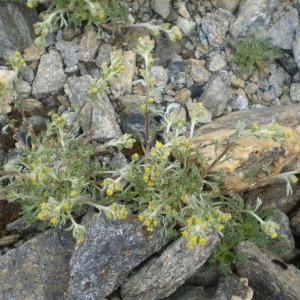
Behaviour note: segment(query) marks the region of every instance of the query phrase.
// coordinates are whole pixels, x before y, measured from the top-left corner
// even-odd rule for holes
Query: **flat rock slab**
[[[261,128],[266,127],[273,121],[279,124],[282,128],[287,130],[291,133],[291,137],[285,142],[276,142],[271,139],[262,139],[251,136],[242,139],[235,145],[231,151],[232,155],[231,159],[213,168],[213,171],[218,171],[222,173],[224,181],[224,190],[240,191],[249,187],[249,173],[255,170],[257,175],[254,179],[254,183],[259,184],[267,175],[262,169],[263,164],[268,164],[271,171],[271,175],[276,175],[285,171],[291,171],[296,169],[300,161],[300,105],[293,105],[291,106],[269,107],[236,112],[217,119],[213,123],[202,126],[196,132],[193,146],[201,146],[200,152],[210,159],[210,163],[217,157],[215,154],[215,141],[218,140],[224,143],[223,150],[229,139],[233,134],[238,123],[242,121],[246,125],[244,133],[248,132],[254,124],[258,124]]]
[[[237,273],[241,276],[248,278],[250,287],[254,290],[254,299],[274,300],[275,299],[294,300],[299,299],[300,291],[300,270],[292,265],[288,265],[282,262],[281,259],[276,256],[266,249],[261,249],[249,242],[243,242],[238,245],[237,250],[237,254],[244,254],[248,256],[249,262],[247,265],[238,266]]]
[[[18,248],[11,250],[0,258],[0,300],[21,300],[28,299],[32,300],[47,299],[64,299],[64,294],[67,290],[69,278],[69,263],[75,242],[71,235],[64,230],[50,229],[22,245]]]
[[[165,250],[159,257],[155,257],[149,260],[144,267],[127,280],[127,281],[122,287],[122,295],[124,300],[152,300],[163,299],[170,295],[200,268],[206,261],[212,253],[219,241],[218,234],[214,231],[210,231],[208,234],[208,243],[205,245],[201,245],[192,250],[186,248],[186,238],[181,237]]]
[[[86,229],[85,241],[76,246],[70,265],[71,269],[71,275],[68,300],[79,300],[102,299],[110,294],[124,282],[132,270],[154,253],[159,251],[167,242],[161,232],[161,228],[156,227],[153,232],[148,232],[141,226],[141,222],[132,216],[132,221],[129,216],[127,220],[108,220],[103,217],[88,214],[84,217],[83,224]]]

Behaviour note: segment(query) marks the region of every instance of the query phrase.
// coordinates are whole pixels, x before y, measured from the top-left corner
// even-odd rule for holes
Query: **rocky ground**
[[[293,187],[293,194],[286,196],[284,184],[275,184],[258,188],[244,197],[262,197],[265,206],[275,206],[281,213],[281,229],[288,241],[284,246],[274,242],[272,249],[280,248],[281,257],[247,242],[241,243],[236,251],[250,256],[250,264],[237,268],[231,276],[223,277],[216,266],[206,262],[220,240],[215,232],[211,232],[208,244],[194,251],[186,250],[184,240],[167,243],[157,229],[146,235],[137,220],[111,221],[88,214],[81,220],[87,229],[86,241],[76,246],[70,234],[60,229],[50,229],[31,238],[32,228],[26,228],[21,220],[11,223],[18,215],[18,207],[0,200],[0,230],[5,237],[1,238],[0,299],[205,299],[300,299],[300,271],[290,262],[296,262],[299,254],[300,219],[299,202],[300,186],[297,182]],[[198,132],[204,134],[206,142],[219,135],[223,139],[239,120],[245,120],[250,127],[252,123],[267,124],[273,119],[292,130],[293,136],[289,144],[256,144],[251,141],[235,155],[249,151],[260,154],[255,162],[262,165],[267,160],[275,166],[273,172],[296,169],[300,159],[299,131],[300,121],[300,58],[299,1],[249,0],[174,1],[164,0],[135,0],[122,3],[130,9],[130,19],[133,23],[154,21],[159,24],[167,22],[180,27],[183,33],[183,39],[174,43],[162,34],[155,37],[154,66],[151,71],[158,89],[154,99],[159,110],[184,107],[186,114],[182,116],[188,120],[187,114],[195,102],[202,102],[207,110],[205,116],[198,125]],[[131,83],[139,78],[137,67],[143,63],[133,50],[139,36],[149,35],[149,30],[133,28],[114,33],[102,28],[99,39],[95,30],[86,31],[70,28],[59,29],[48,36],[45,47],[37,48],[31,45],[34,38],[31,25],[37,21],[38,15],[21,4],[0,2],[0,61],[3,65],[0,70],[0,80],[4,80],[9,88],[1,109],[11,115],[18,116],[11,99],[16,88],[24,99],[24,109],[30,123],[42,129],[47,118],[56,111],[69,120],[74,114],[73,107],[83,101],[93,77],[99,76],[102,62],[109,60],[110,51],[122,50],[126,61],[126,69],[119,81],[112,84],[108,93],[102,95],[95,108],[96,124],[92,136],[99,144],[128,132],[140,132],[142,126],[139,108],[145,99],[142,85]],[[257,28],[264,35],[272,38],[273,44],[283,50],[284,56],[269,67],[267,73],[257,68],[249,75],[242,74],[233,59],[234,50],[232,43]],[[5,64],[4,58],[16,50],[21,50],[28,65],[20,71],[22,79],[15,88],[12,83],[13,73]],[[2,130],[0,137],[1,163],[14,156],[13,141],[10,134]],[[248,158],[238,162],[234,170],[227,169],[228,184],[234,189],[243,189],[243,182],[235,180],[244,170],[236,171]],[[101,158],[107,163],[127,163],[124,155],[112,153]]]

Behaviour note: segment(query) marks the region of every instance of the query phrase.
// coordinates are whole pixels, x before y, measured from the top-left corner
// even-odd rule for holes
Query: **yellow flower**
[[[151,167],[149,166],[145,166],[144,170],[146,174],[147,173],[150,173],[151,171]]]
[[[75,197],[77,195],[77,191],[76,190],[72,190],[70,193],[70,197]]]
[[[48,205],[44,202],[40,204],[40,206],[41,210],[45,210],[47,206]]]
[[[252,132],[255,132],[259,130],[259,125],[255,123],[255,125],[254,123],[251,129]]]
[[[63,205],[63,210],[65,211],[69,211],[70,209],[70,203],[69,202],[65,202]]]
[[[139,158],[139,154],[138,153],[134,153],[132,156],[132,160],[137,161]]]
[[[50,223],[54,225],[58,223],[58,219],[55,217],[54,217],[50,219]]]
[[[157,141],[156,140],[155,148],[158,149],[162,148],[163,146],[163,144],[161,142]]]
[[[146,104],[142,104],[140,107],[141,114],[142,113],[146,113],[148,109],[147,105]]]
[[[198,243],[201,245],[205,245],[207,242],[207,238],[205,237],[200,237]]]
[[[110,196],[111,194],[112,196],[114,192],[113,189],[109,188],[106,190],[106,194]]]
[[[199,225],[202,224],[202,220],[203,219],[197,218],[194,220],[195,224]]]
[[[278,234],[275,232],[274,231],[271,235],[272,240],[273,239],[277,238]]]
[[[99,89],[95,87],[93,88],[92,89],[92,93],[98,93]]]
[[[198,243],[197,242],[197,236],[191,236],[189,239],[190,242],[194,244]]]
[[[142,215],[138,215],[138,220],[140,221],[144,221],[145,219],[146,218]]]
[[[38,219],[42,221],[46,220],[47,214],[43,212],[39,212],[41,213],[38,213],[37,218]]]
[[[34,6],[32,3],[27,2],[26,5],[27,7],[31,9],[35,7]]]
[[[188,237],[189,235],[189,234],[187,230],[183,230],[181,233],[183,237]]]
[[[224,229],[224,225],[220,224],[219,224],[216,226],[219,231],[222,231]]]
[[[193,221],[190,217],[188,220],[187,218],[187,225],[189,226],[193,225]]]

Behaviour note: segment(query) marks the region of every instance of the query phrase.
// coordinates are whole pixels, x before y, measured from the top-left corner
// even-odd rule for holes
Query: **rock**
[[[57,49],[61,54],[64,64],[68,67],[73,67],[77,65],[79,60],[78,57],[79,46],[76,44],[71,42],[65,41],[61,40],[63,41],[58,41],[55,45]]]
[[[266,185],[271,182],[263,181],[266,175],[262,168],[263,164],[268,164],[272,175],[276,175],[284,171],[291,171],[296,169],[300,158],[300,130],[299,132],[300,119],[299,115],[300,109],[300,105],[287,106],[263,108],[236,112],[217,119],[211,124],[204,125],[195,132],[195,136],[200,136],[195,139],[194,145],[202,145],[201,151],[204,156],[214,159],[214,141],[219,140],[220,142],[225,141],[234,133],[238,122],[243,120],[247,131],[255,123],[262,127],[266,124],[269,124],[274,121],[284,128],[290,131],[291,137],[285,142],[278,142],[268,139],[259,139],[252,136],[243,139],[231,150],[233,158],[212,169],[221,172],[224,176],[224,186],[226,190],[231,190],[240,191],[249,187],[249,180],[248,173],[252,170],[256,169],[257,173],[253,183]]]
[[[189,89],[185,88],[184,88],[182,89],[181,89],[177,91],[176,90],[176,94],[174,100],[174,101],[180,104],[184,104],[189,98],[190,100],[191,95],[191,91]]]
[[[205,34],[207,37],[210,46],[215,45],[219,45],[224,41],[226,33],[227,33],[229,24],[228,20],[222,15],[217,13],[207,13],[203,19],[202,22],[202,29]]]
[[[299,26],[296,30],[296,33],[293,46],[293,51],[294,59],[298,67],[298,71],[300,68],[300,30]]]
[[[89,138],[97,140],[106,141],[111,139],[120,137],[121,135],[120,127],[116,121],[116,118],[114,110],[105,92],[101,92],[96,95],[95,104],[93,108],[93,124],[92,131]],[[86,101],[85,99],[90,89],[90,86],[93,80],[91,76],[86,75],[79,77],[69,77],[65,86],[65,92],[68,96],[72,106],[80,106]],[[90,109],[90,105],[87,103],[82,112],[82,118],[80,123],[82,127],[84,132],[88,133],[89,129]]]
[[[218,283],[214,288],[213,292],[211,288],[206,290],[201,287],[189,286],[184,286],[177,291],[170,297],[165,300],[195,300],[202,299],[213,300],[228,299],[247,300],[251,300],[253,295],[253,290],[248,286],[248,282],[247,278],[241,278],[233,274],[227,277],[222,277]]]
[[[236,38],[249,32],[259,28],[266,28],[269,23],[271,19],[271,16],[276,7],[276,4],[278,4],[279,0],[241,0],[237,14],[237,18],[235,22],[231,25],[229,30],[232,35]]]
[[[48,94],[57,92],[64,87],[66,76],[63,70],[61,58],[58,52],[54,50],[50,50],[49,53],[42,55],[39,65],[35,80],[34,81],[32,87],[32,95],[38,99],[43,97]]]
[[[36,9],[30,9],[26,8],[25,1],[1,1],[0,4],[0,58],[5,58],[9,55],[16,51],[21,51],[32,43],[35,37],[33,29],[33,24],[38,22],[38,15]]]
[[[279,209],[283,212],[288,215],[292,213],[300,204],[299,198],[300,200],[300,183],[291,184],[292,189],[293,193],[288,195],[286,191],[286,182],[276,182],[276,183],[265,185],[266,186],[256,188],[255,190],[249,191],[244,194],[244,199],[248,200],[253,199],[257,199],[257,197],[261,198],[263,201],[261,208],[263,209],[269,207],[275,207]]]
[[[153,232],[147,232],[141,225],[140,221],[135,219],[117,220],[112,221],[90,214],[85,216],[82,223],[86,229],[86,234],[85,241],[77,245],[73,254],[70,265],[71,269],[71,278],[69,288],[68,300],[87,299],[102,299],[110,294],[120,285],[125,282],[126,278],[133,269],[154,253],[159,251],[167,242],[157,226]]]
[[[212,0],[211,2],[215,8],[221,8],[229,11],[233,14],[237,11],[240,1],[241,0]]]
[[[247,255],[250,263],[249,264],[237,266],[237,271],[238,275],[248,278],[249,282],[249,286],[254,290],[255,299],[260,299],[271,300],[278,299],[293,300],[298,299],[300,292],[300,271],[292,265],[288,265],[282,262],[282,260],[266,249],[261,249],[249,242],[241,242],[237,248],[237,253]]]
[[[140,107],[145,101],[145,96],[144,96],[128,94],[123,96],[122,96],[118,99],[120,104],[120,108],[121,108],[124,115],[127,116],[131,113],[133,112],[140,113]]]
[[[88,62],[90,62],[94,60],[97,51],[99,47],[99,42],[97,36],[97,32],[93,30],[87,30],[82,37],[80,42],[79,47],[78,57],[79,61]]]
[[[170,12],[170,4],[169,0],[151,0],[151,6],[156,13],[160,15],[163,19],[166,19],[168,16]]]
[[[183,32],[186,36],[192,35],[195,31],[196,27],[196,23],[194,21],[190,21],[179,16],[177,19],[176,24]]]
[[[24,48],[24,53],[23,57],[26,62],[31,61],[36,61],[40,59],[43,54],[45,54],[45,48],[43,47],[37,47],[33,45],[31,45],[31,46],[25,49]]]
[[[7,299],[21,300],[25,299],[63,299],[68,286],[69,263],[74,245],[74,241],[71,235],[67,231],[55,229],[50,229],[27,242],[15,249],[9,251],[1,257],[0,280],[0,299]]]
[[[207,82],[210,76],[210,74],[204,65],[206,61],[200,60],[191,59],[191,61],[190,74],[194,82],[197,83],[202,84]]]
[[[97,66],[97,67],[101,68],[102,64],[102,63],[107,62],[107,64],[110,60],[110,54],[112,51],[113,50],[111,45],[107,43],[103,43],[105,44],[101,44],[99,48],[98,54],[96,58],[95,63]]]
[[[237,96],[232,98],[234,99],[231,99],[230,105],[233,111],[239,110],[243,110],[248,109],[249,102],[248,99],[245,94],[240,94],[242,95],[235,95]]]
[[[154,257],[149,261],[139,270],[135,273],[122,285],[121,290],[122,296],[124,300],[147,299],[147,300],[162,299],[168,296],[176,290],[185,280],[193,275],[206,261],[213,251],[219,240],[217,233],[213,231],[209,231],[207,244],[198,246],[195,250],[190,250],[186,248],[186,238],[181,237],[170,246],[158,257]]]
[[[151,69],[151,75],[154,79],[154,84],[158,87],[162,89],[165,88],[166,85],[168,80],[168,76],[166,70],[161,66],[153,66]]]
[[[202,117],[200,118],[196,124],[202,123],[201,124],[211,123],[212,121],[212,114],[208,109],[204,107],[202,111]],[[189,102],[186,105],[186,107],[188,111],[189,112],[194,109],[196,109],[198,104],[197,103]]]
[[[292,100],[292,101],[296,102],[300,102],[300,83],[298,82],[296,83],[292,83],[290,87],[290,96]]]
[[[228,74],[224,72],[223,76],[211,77],[203,93],[199,98],[199,101],[203,103],[203,105],[211,111],[213,117],[215,117],[219,116],[224,112],[226,105],[228,102],[230,98],[229,87],[229,81]]]
[[[16,97],[14,86],[14,80],[16,76],[16,72],[12,70],[0,69],[0,82],[4,82],[5,85],[5,89],[3,97],[1,100],[0,111],[0,113],[7,113],[11,112],[12,109],[11,104],[14,99],[15,95]]]
[[[133,78],[136,68],[136,53],[132,51],[124,51],[123,56],[124,56],[124,60],[125,68],[124,72],[120,77],[119,75],[118,80],[111,82],[110,86],[113,96],[117,99],[125,94],[131,94],[132,88],[132,82]]]
[[[208,67],[209,71],[213,72],[218,71],[225,67],[227,65],[227,61],[218,51],[210,53],[210,62]]]
[[[233,87],[238,88],[244,88],[245,86],[244,79],[243,81],[240,77],[239,79],[236,75],[231,75],[230,78],[230,82]]]
[[[300,236],[300,211],[299,208],[295,215],[291,218],[290,224],[293,235],[298,236],[296,237]]]
[[[291,50],[293,49],[293,43],[296,29],[297,29],[299,21],[298,13],[296,9],[292,9],[286,12],[281,12],[279,13],[277,18],[278,18],[277,22],[268,30],[266,36],[272,38],[273,45],[282,49],[286,49]]]

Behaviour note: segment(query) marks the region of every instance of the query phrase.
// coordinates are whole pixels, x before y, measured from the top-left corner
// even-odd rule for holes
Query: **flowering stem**
[[[74,118],[68,129],[66,134],[68,135],[72,130],[74,126],[74,125],[81,113],[83,109],[87,103],[87,101],[85,102],[81,105]]]

